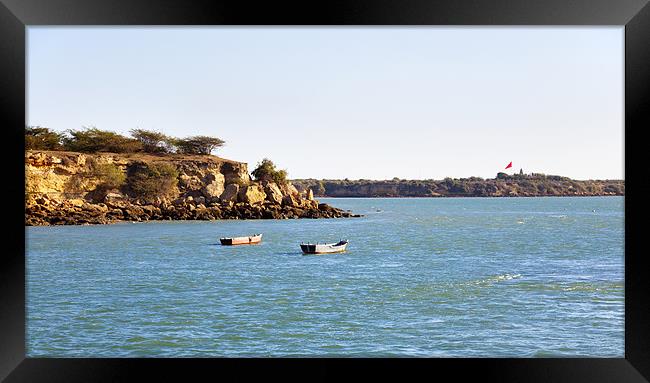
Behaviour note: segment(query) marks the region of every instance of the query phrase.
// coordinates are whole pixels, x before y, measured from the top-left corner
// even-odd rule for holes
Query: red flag
[[[507,169],[512,167],[512,162],[511,162],[504,168]]]

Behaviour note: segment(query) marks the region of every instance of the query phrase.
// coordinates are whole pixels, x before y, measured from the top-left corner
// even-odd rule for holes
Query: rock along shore
[[[210,156],[123,154],[106,153],[88,154],[67,152],[27,151],[25,155],[26,187],[25,224],[29,226],[91,224],[104,224],[122,221],[176,220],[257,219],[331,218],[360,216],[316,201],[310,189],[300,192],[290,183],[280,185],[273,182],[254,182],[250,180],[246,164]],[[165,163],[172,166],[177,175],[164,195],[143,195],[134,193],[130,183],[136,169],[151,167],[156,163]],[[97,171],[107,166],[114,171],[113,177],[123,177],[123,184],[119,187],[107,187],[106,176]]]

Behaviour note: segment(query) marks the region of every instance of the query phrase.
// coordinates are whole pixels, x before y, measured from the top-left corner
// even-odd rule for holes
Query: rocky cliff
[[[299,191],[290,183],[279,185],[272,182],[252,182],[246,164],[213,156],[181,155],[118,154],[108,153],[87,154],[72,152],[26,151],[25,156],[26,225],[105,223],[120,221],[168,220],[185,219],[191,220],[234,219],[275,219],[292,218],[349,217],[355,215],[317,202],[309,190]],[[148,178],[138,177],[144,170],[150,170]]]

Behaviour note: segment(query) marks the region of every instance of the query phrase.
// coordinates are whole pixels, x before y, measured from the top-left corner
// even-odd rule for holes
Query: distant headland
[[[574,180],[567,177],[535,173],[527,174],[520,173],[511,175],[504,173],[498,173],[494,179],[485,179],[477,177],[463,178],[446,178],[442,180],[408,180],[396,178],[389,180],[333,180],[299,179],[290,180],[299,191],[311,189],[316,197],[529,197],[552,196],[623,196],[625,192],[625,180]]]

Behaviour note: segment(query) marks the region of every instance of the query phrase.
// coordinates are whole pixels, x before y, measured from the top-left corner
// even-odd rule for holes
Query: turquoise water
[[[538,198],[343,199],[320,200],[367,216],[353,219],[148,222],[93,226],[27,227],[27,352],[30,357],[258,356],[408,356],[477,357],[624,356],[624,218],[622,197]],[[302,241],[335,242],[342,238],[351,241],[346,254],[302,256],[298,245]],[[255,246],[221,247],[218,237],[244,235],[263,232],[263,244]]]

